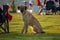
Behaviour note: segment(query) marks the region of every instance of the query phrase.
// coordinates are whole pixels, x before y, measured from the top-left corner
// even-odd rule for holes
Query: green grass
[[[23,27],[23,23],[24,23],[22,19],[22,15],[20,14],[11,14],[13,17],[12,21],[10,21],[10,33],[0,34],[0,40],[60,40],[60,15],[48,15],[40,16],[42,15],[33,14],[34,17],[36,17],[42,26],[44,31],[47,33],[43,34],[34,34],[33,35],[32,30],[29,26],[28,31],[28,33],[26,34],[20,34]]]

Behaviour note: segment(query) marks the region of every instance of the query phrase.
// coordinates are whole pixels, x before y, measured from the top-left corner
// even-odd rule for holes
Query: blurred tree
[[[11,9],[12,7],[12,12],[15,13],[16,11],[15,1],[13,0],[12,0]]]

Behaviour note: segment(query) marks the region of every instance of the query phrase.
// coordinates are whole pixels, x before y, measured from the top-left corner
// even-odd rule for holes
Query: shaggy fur
[[[28,29],[28,27],[29,25],[33,27],[33,31],[35,31],[37,33],[44,33],[44,32],[39,22],[31,13],[27,11],[27,7],[25,6],[20,6],[20,11],[22,12],[22,16],[24,21],[24,26],[21,33],[23,33],[25,29],[25,33],[27,33]]]

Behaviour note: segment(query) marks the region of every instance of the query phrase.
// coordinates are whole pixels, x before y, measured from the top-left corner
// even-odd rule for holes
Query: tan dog
[[[22,16],[24,21],[24,26],[21,33],[23,33],[25,29],[25,33],[27,33],[28,29],[28,27],[29,25],[33,27],[33,31],[35,31],[37,33],[44,33],[44,32],[39,22],[31,13],[27,11],[27,7],[25,6],[20,6],[20,11],[22,12]]]

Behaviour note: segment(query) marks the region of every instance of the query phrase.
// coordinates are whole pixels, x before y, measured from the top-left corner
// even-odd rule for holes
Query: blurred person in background
[[[33,10],[33,5],[34,1],[32,0],[28,0],[29,6],[29,10],[32,14]]]
[[[55,3],[56,11],[59,11],[59,4],[58,0],[55,0],[54,3]]]
[[[56,9],[55,5],[54,0],[50,0],[46,2],[46,9],[48,12],[52,12],[53,15],[55,13],[56,15]]]
[[[42,12],[43,7],[45,6],[44,1],[45,0],[37,0],[37,5],[39,9],[39,11],[38,15],[40,15]]]

